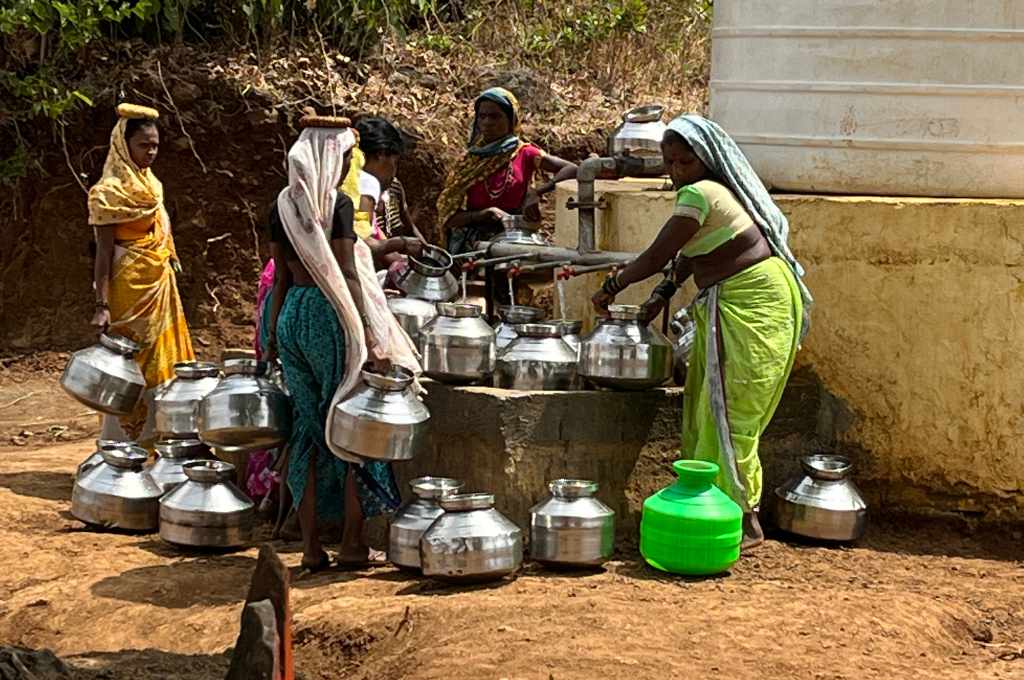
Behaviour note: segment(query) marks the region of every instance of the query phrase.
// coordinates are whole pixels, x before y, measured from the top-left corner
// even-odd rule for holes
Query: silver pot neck
[[[633,321],[640,322],[643,312],[642,307],[638,305],[611,305],[607,308],[611,319],[617,321]]]
[[[196,439],[172,439],[170,440],[163,440],[156,443],[155,448],[161,457],[172,458],[193,458],[201,455],[205,455],[208,451],[208,446],[201,441]]]
[[[649,123],[661,121],[664,110],[664,106],[657,104],[649,104],[631,109],[623,114],[622,120],[627,123]]]
[[[450,478],[426,476],[414,479],[410,482],[410,486],[414,494],[419,498],[426,500],[437,500],[456,493],[463,487],[463,482]]]
[[[209,362],[202,362],[195,361],[191,362],[180,362],[174,365],[175,376],[187,380],[193,380],[218,377],[220,370],[217,365]]]
[[[521,337],[534,338],[561,338],[563,334],[562,324],[557,323],[526,323],[513,326],[517,335]]]
[[[101,451],[104,462],[112,466],[120,469],[137,470],[141,470],[148,459],[148,454],[145,449],[137,446],[105,449]]]
[[[562,335],[578,335],[582,330],[583,322],[579,320],[558,320],[557,322],[561,324],[562,328]]]
[[[819,454],[805,457],[801,459],[801,464],[805,472],[814,479],[829,481],[838,481],[846,478],[853,467],[850,461],[846,456],[827,454]]]
[[[499,307],[498,312],[501,319],[506,323],[514,325],[516,324],[531,323],[541,320],[545,314],[540,308],[522,305],[506,305]]]
[[[397,366],[393,366],[388,374],[384,375],[368,371],[362,371],[362,378],[364,383],[371,387],[387,392],[400,392],[409,387],[413,380],[413,376],[412,372],[405,368]]]
[[[108,334],[105,333],[100,335],[99,342],[103,347],[114,352],[130,358],[140,350],[140,346],[131,340],[123,336]]]
[[[592,480],[572,479],[558,479],[549,483],[549,490],[553,496],[560,498],[573,499],[578,498],[593,497],[596,493],[598,489],[598,484]]]
[[[439,315],[450,318],[478,318],[482,316],[482,311],[480,307],[476,305],[463,303],[437,303],[437,310]]]
[[[484,493],[467,493],[465,494],[456,494],[443,497],[440,501],[441,508],[448,512],[456,512],[478,510],[485,510],[493,508],[495,499],[494,494]]]
[[[235,473],[235,467],[231,464],[223,461],[215,460],[210,460],[206,461],[195,461],[186,463],[182,466],[184,474],[191,480],[196,482],[213,484],[232,480]]]
[[[267,374],[268,370],[268,363],[253,359],[245,358],[234,358],[224,361],[224,372],[225,376],[239,375],[258,376],[263,376]]]

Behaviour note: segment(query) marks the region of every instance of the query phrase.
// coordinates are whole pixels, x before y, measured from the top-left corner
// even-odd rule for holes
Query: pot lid
[[[501,319],[507,323],[511,324],[530,323],[541,320],[545,314],[542,309],[535,307],[523,305],[502,305],[498,307],[498,313]]]
[[[451,478],[426,476],[414,479],[410,482],[410,486],[414,494],[418,497],[424,499],[439,499],[452,494],[460,490],[463,486],[463,482]]]
[[[401,366],[393,365],[387,374],[381,374],[366,370],[362,371],[362,377],[364,382],[370,386],[388,392],[399,392],[404,390],[413,382],[413,373],[409,370]]]
[[[233,480],[235,469],[234,465],[223,461],[215,460],[206,460],[204,461],[194,461],[186,463],[182,466],[183,472],[190,480],[202,483],[216,483]]]
[[[125,441],[109,439],[96,439],[96,445],[97,451],[101,451],[107,449],[127,448],[136,447],[137,443],[134,441]]]
[[[664,110],[663,106],[659,104],[649,104],[637,107],[626,112],[622,116],[622,121],[629,123],[648,123],[661,121]]]
[[[485,493],[467,493],[451,495],[441,498],[440,503],[441,507],[447,512],[454,512],[476,510],[484,510],[493,508],[495,498],[493,494]]]
[[[608,308],[610,318],[614,320],[639,321],[642,317],[642,307],[638,305],[610,305]]]
[[[131,340],[123,336],[104,333],[100,335],[99,342],[102,346],[110,350],[128,357],[130,357],[140,350],[140,346]]]
[[[208,446],[200,440],[196,439],[170,439],[160,441],[155,444],[155,449],[162,457],[173,458],[192,458],[208,454]]]
[[[440,315],[451,318],[476,318],[482,316],[482,309],[477,305],[462,303],[437,303],[437,310]]]
[[[236,375],[242,375],[261,376],[267,374],[268,363],[249,358],[233,358],[224,361],[224,372],[225,376]]]
[[[514,328],[518,336],[522,337],[537,338],[560,338],[563,334],[563,328],[561,323],[528,323],[515,325]]]
[[[846,456],[827,454],[818,454],[804,457],[801,461],[801,465],[806,473],[815,479],[836,481],[846,478],[852,468],[851,461]]]
[[[549,489],[552,495],[563,498],[576,498],[591,497],[595,495],[598,489],[598,483],[591,480],[573,479],[558,479],[549,483]]]
[[[197,379],[218,377],[220,369],[216,364],[209,362],[190,361],[192,362],[179,362],[174,365],[175,376],[185,379]]]
[[[101,451],[104,462],[114,467],[122,469],[141,470],[148,459],[148,454],[146,450],[136,446],[125,447],[105,449]]]

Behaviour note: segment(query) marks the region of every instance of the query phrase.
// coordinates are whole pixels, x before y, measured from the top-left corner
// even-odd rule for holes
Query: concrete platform
[[[482,387],[453,387],[427,381],[427,403],[432,415],[429,449],[410,462],[394,465],[401,484],[420,475],[444,475],[464,480],[466,490],[494,492],[497,507],[524,528],[529,522],[529,509],[547,495],[547,482],[560,477],[590,478],[600,484],[599,498],[617,512],[620,539],[635,540],[642,500],[674,479],[670,463],[678,458],[683,389],[674,387],[635,393],[603,391],[563,392],[523,392]],[[793,378],[787,392],[789,408],[780,410],[762,446],[767,482],[775,486],[796,469],[796,457],[819,446],[818,434],[821,397],[816,382],[803,375]]]

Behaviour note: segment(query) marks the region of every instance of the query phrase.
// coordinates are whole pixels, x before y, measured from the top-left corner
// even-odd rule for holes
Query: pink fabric
[[[268,451],[260,451],[250,455],[248,462],[246,484],[248,495],[255,500],[267,495],[279,481],[278,476],[272,469],[273,457]]]
[[[260,340],[263,320],[262,318],[265,301],[272,289],[275,275],[275,260],[270,258],[261,273],[259,279],[256,303],[256,316],[254,346],[256,353],[257,359],[261,359],[262,351]]]
[[[539,164],[544,155],[540,148],[532,144],[527,144],[518,153],[508,166],[498,171],[486,179],[471,186],[467,193],[467,209],[476,211],[494,207],[504,210],[518,213],[520,210]],[[490,194],[501,192],[493,199]]]

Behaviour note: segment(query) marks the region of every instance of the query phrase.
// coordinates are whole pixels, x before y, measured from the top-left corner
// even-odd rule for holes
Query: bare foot
[[[301,567],[304,572],[311,573],[315,573],[329,568],[331,563],[330,556],[325,551],[320,550],[318,555],[308,556],[304,555],[301,562]]]
[[[741,543],[741,553],[751,551],[764,543],[764,533],[757,516],[756,512],[745,513],[743,519],[743,539]]]
[[[354,546],[349,548],[342,548],[337,557],[337,565],[344,567],[362,567],[383,565],[388,561],[384,552],[370,548],[366,546]]]

